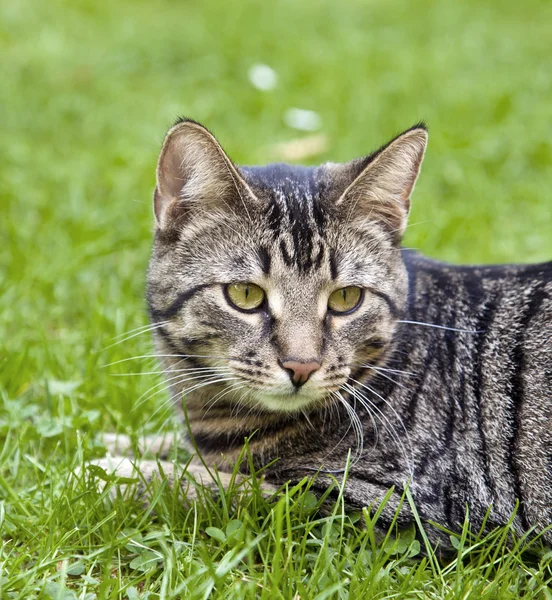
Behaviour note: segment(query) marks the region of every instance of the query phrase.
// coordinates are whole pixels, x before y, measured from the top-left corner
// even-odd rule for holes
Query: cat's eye
[[[227,298],[231,304],[239,309],[247,311],[257,309],[261,307],[265,300],[265,292],[257,285],[250,283],[238,283],[227,285],[225,289]]]
[[[362,298],[362,289],[356,286],[348,286],[334,291],[329,297],[328,302],[328,308],[335,313],[349,313],[355,310],[360,305]]]

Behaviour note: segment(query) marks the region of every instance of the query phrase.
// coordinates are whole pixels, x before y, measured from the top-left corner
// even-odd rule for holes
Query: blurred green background
[[[347,1],[277,0],[270,2],[175,1],[3,0],[0,6],[0,243],[0,382],[6,408],[4,425],[23,417],[21,406],[49,407],[56,436],[67,424],[60,416],[51,390],[70,398],[72,409],[99,410],[117,428],[132,427],[146,419],[131,412],[134,398],[151,384],[151,378],[113,378],[101,365],[149,350],[147,335],[104,351],[114,336],[146,323],[143,293],[152,227],[151,197],[157,154],[164,134],[177,115],[190,116],[211,128],[237,163],[262,163],[278,158],[277,144],[313,135],[286,125],[285,114],[292,106],[316,112],[321,123],[317,133],[327,139],[327,148],[306,161],[345,160],[367,153],[422,118],[430,127],[430,145],[414,202],[405,244],[429,255],[454,262],[542,261],[552,258],[552,90],[551,75],[552,3],[548,1]],[[277,85],[267,92],[253,86],[248,72],[256,63],[270,66],[277,75]]]

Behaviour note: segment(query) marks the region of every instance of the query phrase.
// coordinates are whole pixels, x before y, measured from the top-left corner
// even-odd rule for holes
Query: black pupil
[[[250,287],[246,286],[245,291],[245,298],[247,301],[249,294],[249,288]]]
[[[345,288],[342,290],[343,302],[346,303],[347,290]]]

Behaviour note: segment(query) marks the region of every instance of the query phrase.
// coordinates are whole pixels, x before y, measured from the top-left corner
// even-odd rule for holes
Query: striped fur
[[[533,526],[540,530],[552,522],[552,263],[528,266],[454,267],[400,249],[412,191],[422,161],[427,135],[422,125],[412,128],[372,155],[343,165],[328,164],[315,168],[274,165],[236,168],[210,133],[195,122],[181,121],[169,132],[160,157],[155,205],[158,226],[148,276],[148,302],[152,322],[166,322],[154,330],[155,342],[178,408],[183,394],[193,434],[204,458],[224,469],[236,459],[245,437],[252,436],[251,449],[258,468],[278,458],[265,474],[274,485],[320,470],[315,486],[322,488],[344,469],[349,450],[353,458],[345,497],[354,508],[377,503],[392,485],[397,493],[382,517],[390,519],[404,484],[409,481],[420,515],[454,529],[464,519],[466,504],[476,527],[492,504],[490,526],[506,522],[519,500],[515,526],[520,533]],[[251,281],[265,290],[269,301],[261,311],[244,314],[231,306],[224,295],[225,284]],[[361,307],[350,315],[330,315],[326,304],[331,291],[351,284],[364,289]],[[299,390],[280,363],[290,359],[322,365]],[[404,510],[404,523],[412,517]]]

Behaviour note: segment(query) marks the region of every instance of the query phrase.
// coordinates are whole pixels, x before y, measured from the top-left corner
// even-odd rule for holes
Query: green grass
[[[134,410],[138,398],[159,381],[153,360],[140,358],[106,368],[109,363],[152,352],[146,334],[112,345],[117,336],[146,324],[143,291],[152,227],[151,195],[156,157],[165,130],[179,113],[208,124],[238,163],[260,163],[275,159],[275,144],[303,136],[284,125],[283,112],[294,106],[318,111],[329,148],[312,161],[345,160],[368,152],[421,118],[430,124],[430,144],[405,243],[435,257],[456,262],[540,261],[552,258],[552,219],[550,186],[552,179],[552,85],[550,74],[551,2],[438,1],[293,1],[222,3],[215,0],[154,2],[121,0],[112,2],[3,0],[0,4],[0,453],[0,598],[173,598],[334,598],[550,598],[550,554],[524,540],[507,543],[509,529],[454,538],[457,552],[442,562],[407,532],[399,542],[376,540],[371,527],[357,529],[337,506],[334,516],[320,518],[307,484],[267,503],[252,481],[248,493],[204,500],[187,510],[177,492],[156,484],[149,509],[138,499],[98,490],[87,473],[71,476],[86,461],[103,455],[100,431],[116,431],[134,436],[176,429],[161,392]],[[279,85],[271,92],[256,91],[247,80],[248,67],[257,62],[270,64],[279,74]]]

